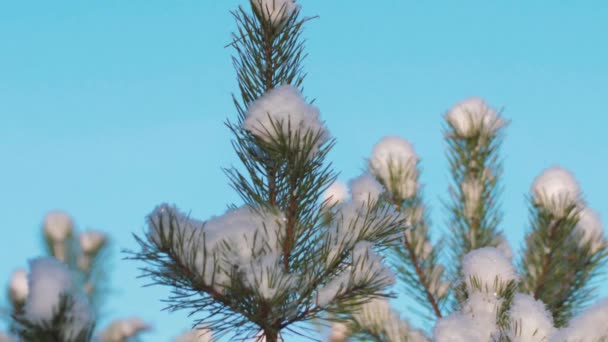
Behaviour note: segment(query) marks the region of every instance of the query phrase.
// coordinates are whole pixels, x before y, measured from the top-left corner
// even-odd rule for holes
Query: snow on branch
[[[374,179],[371,175],[366,173],[361,175],[350,182],[350,190],[353,202],[355,205],[359,205],[369,203],[375,203],[378,199],[380,195],[384,192],[382,185]]]
[[[509,337],[510,341],[515,342],[541,342],[548,341],[550,336],[555,333],[555,329],[553,325],[553,320],[550,312],[548,312],[545,306],[541,301],[535,300],[533,296],[519,293],[514,296],[514,298],[508,313],[510,319],[509,328],[504,335]]]
[[[212,332],[208,329],[204,328],[196,328],[186,332],[179,336],[174,338],[172,342],[208,342],[212,341],[213,336]]]
[[[23,306],[28,295],[29,291],[27,276],[27,271],[24,269],[19,269],[14,271],[11,277],[9,285],[9,295],[14,307],[19,308]]]
[[[368,169],[384,186],[386,193],[383,197],[397,212],[404,216],[406,225],[401,228],[401,245],[393,249],[395,257],[393,261],[397,274],[406,286],[407,292],[415,297],[420,304],[427,308],[432,317],[442,317],[441,309],[444,301],[447,297],[449,285],[444,276],[444,267],[438,263],[438,250],[431,244],[424,204],[418,182],[419,173],[418,166],[419,159],[411,143],[404,139],[394,136],[389,136],[380,140],[374,147],[368,163]]]
[[[13,336],[7,334],[3,332],[0,332],[0,342],[17,342],[17,339]]]
[[[462,101],[453,106],[444,116],[447,124],[444,134],[448,147],[447,155],[450,167],[449,201],[445,202],[449,215],[448,221],[451,234],[449,240],[451,259],[455,261],[450,266],[451,277],[455,279],[460,277],[462,256],[473,250],[484,247],[506,247],[504,237],[499,227],[503,216],[499,209],[500,179],[503,169],[499,151],[503,139],[502,130],[508,124],[501,115],[481,98],[473,97]],[[462,301],[463,297],[456,300]]]
[[[324,238],[324,247],[328,252],[326,262],[327,266],[333,264],[344,252],[353,248],[357,242],[366,241],[371,241],[387,246],[392,244],[399,239],[400,225],[404,223],[405,217],[389,206],[383,205],[378,199],[383,190],[382,186],[371,176],[366,173],[350,181],[351,200],[341,203],[334,208],[333,218],[327,229],[323,234]]]
[[[54,256],[61,261],[67,262],[69,250],[67,240],[71,235],[74,228],[72,218],[66,213],[62,211],[50,211],[44,219],[43,226],[44,233],[46,237],[48,246]]]
[[[448,316],[439,320],[434,329],[434,337],[436,342],[491,341],[492,336],[499,336],[501,328],[507,325],[505,313],[510,304],[518,277],[514,267],[505,255],[496,248],[484,247],[470,252],[465,255],[462,265],[462,281],[465,285],[465,300],[461,306],[460,310],[452,313]]]
[[[330,205],[335,205],[345,202],[349,197],[349,192],[347,184],[339,181],[336,181],[330,185],[323,194],[323,201]]]
[[[295,87],[290,85],[283,85],[269,91],[249,105],[244,123],[245,129],[266,142],[272,144],[282,139],[297,138],[304,141],[309,135],[314,142],[313,151],[317,151],[320,145],[328,141],[330,136],[324,124],[321,120],[319,109],[306,102],[299,90]]]
[[[486,247],[474,250],[464,256],[462,272],[466,286],[468,292],[483,291],[490,293],[494,293],[499,292],[508,283],[512,281],[516,281],[518,277],[514,267],[505,255],[501,251],[496,248],[490,247]]]
[[[589,246],[589,250],[592,254],[596,254],[602,250],[606,249],[607,242],[604,236],[604,229],[599,214],[594,210],[588,207],[584,207],[579,213],[579,219],[575,227],[575,233],[580,234],[578,239],[580,248],[585,248],[585,246]]]
[[[370,340],[389,342],[430,342],[429,338],[425,336],[423,332],[411,328],[407,322],[401,319],[397,313],[390,307],[390,303],[385,299],[376,298],[369,301],[364,304],[352,314],[350,326],[350,330],[354,331],[354,336],[359,337],[365,340]]]
[[[23,308],[23,312],[18,314],[15,318],[19,324],[18,329],[20,337],[25,340],[40,340],[42,335],[48,338],[52,336],[60,341],[73,342],[85,341],[91,336],[94,325],[94,315],[89,305],[87,297],[77,287],[72,274],[65,264],[53,258],[38,258],[30,261],[30,272],[28,276],[28,284],[29,292]]]
[[[152,329],[152,327],[140,319],[135,317],[132,318],[115,320],[99,334],[99,339],[104,342],[125,342],[141,333]]]
[[[446,119],[457,135],[464,138],[470,138],[479,134],[492,135],[506,124],[493,108],[492,108],[482,99],[477,97],[473,97],[464,100],[453,106],[446,114]]]
[[[317,291],[316,304],[321,307],[326,307],[338,297],[359,288],[367,288],[371,287],[381,289],[388,287],[394,283],[394,276],[391,271],[382,264],[382,259],[374,253],[371,242],[361,241],[356,243],[352,250],[352,265],[347,268],[338,276]]]
[[[549,340],[550,342],[577,341],[604,341],[608,340],[608,316],[608,299],[604,299],[583,311],[580,315],[575,317],[569,322],[567,326],[561,329],[553,336]]]
[[[402,199],[408,199],[415,195],[418,189],[418,172],[417,167],[418,157],[411,143],[406,140],[396,136],[387,136],[382,139],[374,146],[369,163],[370,170],[385,186],[389,192]]]
[[[291,283],[290,276],[282,273],[277,266],[279,262],[282,237],[280,235],[285,219],[282,215],[260,210],[245,206],[227,211],[224,215],[218,216],[204,222],[191,219],[174,207],[164,204],[155,209],[149,217],[149,238],[162,250],[170,250],[181,264],[191,268],[191,272],[198,275],[203,283],[221,293],[233,286],[233,270],[244,276],[245,284],[252,290],[259,291],[262,296],[268,298],[274,297],[279,286],[285,291],[289,290]]]
[[[271,23],[275,26],[281,24],[285,20],[291,16],[294,11],[299,11],[300,6],[295,4],[295,0],[251,0],[253,6],[256,12],[260,14],[263,18]]]
[[[567,213],[567,209],[577,204],[580,199],[581,191],[578,183],[571,172],[561,167],[555,166],[545,170],[534,180],[531,190],[535,204],[536,204],[548,210],[557,217],[562,217]]]
[[[534,295],[535,298],[543,301],[551,313],[556,326],[563,327],[575,313],[575,308],[585,304],[593,297],[593,286],[591,282],[608,258],[608,245],[599,216],[585,204],[578,182],[570,171],[556,166],[544,170],[534,181],[531,187],[530,206],[530,222],[531,228],[526,237],[526,244],[521,263],[522,275],[522,289]]]

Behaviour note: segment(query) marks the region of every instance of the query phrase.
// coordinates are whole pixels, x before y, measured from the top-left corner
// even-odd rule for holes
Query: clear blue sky
[[[185,315],[160,312],[166,288],[141,288],[136,263],[120,261],[119,249],[136,247],[130,233],[143,231],[145,217],[160,201],[172,202],[202,219],[223,212],[227,205],[238,201],[220,169],[236,162],[224,120],[235,115],[229,94],[237,89],[228,49],[224,48],[235,25],[229,11],[246,0],[190,0],[172,1],[147,0],[67,1],[4,1],[0,3],[0,213],[0,277],[6,279],[15,268],[25,266],[27,259],[41,254],[40,223],[46,211],[57,208],[70,212],[81,228],[93,227],[110,233],[115,243],[112,279],[116,293],[107,304],[112,317],[138,315],[156,325],[148,341],[165,341],[191,325]],[[306,95],[315,99],[338,145],[330,156],[345,181],[359,173],[374,143],[384,135],[396,134],[411,140],[422,158],[423,179],[436,233],[444,228],[444,217],[439,198],[446,198],[447,168],[441,131],[443,111],[467,96],[481,96],[497,107],[504,107],[504,116],[512,121],[501,153],[505,157],[504,228],[513,247],[520,247],[527,224],[526,194],[535,176],[543,169],[557,163],[573,171],[580,182],[589,204],[608,221],[608,152],[607,115],[608,45],[604,42],[608,29],[608,3],[603,0],[573,2],[539,1],[451,1],[435,2],[405,1],[347,1],[301,0],[304,14],[321,16],[307,25]],[[394,305],[408,316],[405,300]]]

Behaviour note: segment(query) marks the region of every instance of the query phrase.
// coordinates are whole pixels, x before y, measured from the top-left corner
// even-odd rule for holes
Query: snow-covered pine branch
[[[296,323],[320,317],[326,312],[341,314],[349,312],[348,308],[370,297],[384,295],[385,288],[393,283],[393,276],[374,251],[374,246],[388,246],[396,240],[398,230],[403,224],[403,217],[377,201],[378,190],[373,188],[374,179],[367,175],[350,183],[356,197],[335,207],[329,224],[314,241],[307,242],[308,254],[297,262],[301,265],[286,272],[282,261],[287,219],[283,215],[248,206],[232,209],[222,215],[203,222],[191,219],[173,207],[161,205],[149,217],[149,231],[145,240],[139,240],[143,250],[134,256],[150,264],[144,273],[159,283],[172,286],[175,294],[169,307],[173,311],[184,307],[193,310],[207,309],[210,313],[199,320],[220,334],[227,332],[237,334],[241,328],[244,334],[261,330],[268,332],[268,324],[277,331]],[[203,298],[190,299],[190,295],[204,293]],[[326,210],[321,203],[318,210]],[[298,268],[306,271],[298,273]],[[248,307],[242,303],[251,303]]]
[[[352,337],[366,341],[385,342],[430,342],[430,339],[421,331],[411,328],[407,322],[399,317],[399,314],[392,309],[387,299],[372,299],[353,312],[346,326]]]
[[[474,250],[465,255],[462,262],[461,280],[463,292],[461,296],[464,300],[459,311],[454,312],[438,321],[434,329],[434,341],[440,342],[491,341],[492,336],[498,336],[501,329],[505,327],[508,323],[505,318],[505,313],[508,309],[513,297],[518,277],[515,269],[508,258],[496,248],[490,247],[483,248]]]
[[[108,246],[108,238],[104,233],[93,230],[78,232],[70,215],[62,211],[50,211],[43,221],[42,229],[49,256],[31,261],[32,271],[28,277],[26,269],[19,269],[12,274],[9,284],[10,311],[13,318],[9,323],[9,332],[22,337],[10,337],[15,341],[56,342],[59,335],[65,341],[75,341],[124,342],[147,330],[149,326],[137,318],[113,321],[95,337],[89,329],[95,326],[107,286],[103,264]],[[74,322],[88,326],[78,331],[67,331]],[[42,309],[46,310],[45,314],[36,316]],[[81,318],[87,322],[78,323]]]
[[[146,263],[144,272],[153,283],[171,286],[173,293],[167,301],[171,310],[188,310],[199,315],[197,322],[213,330],[213,339],[227,334],[273,342],[282,339],[304,322],[314,319],[331,319],[337,324],[346,324],[350,333],[367,332],[366,336],[380,341],[413,339],[409,325],[394,314],[385,300],[393,277],[381,260],[385,252],[400,243],[400,275],[411,288],[410,293],[427,305],[434,316],[440,318],[434,330],[436,341],[466,341],[483,342],[493,340],[537,341],[558,337],[554,325],[563,326],[565,320],[556,318],[554,302],[527,289],[567,284],[558,291],[571,291],[571,279],[578,279],[577,287],[583,290],[607,255],[598,216],[578,202],[571,208],[560,203],[548,205],[535,195],[534,209],[543,213],[531,233],[540,236],[554,228],[539,229],[550,216],[571,221],[568,237],[577,249],[569,271],[552,280],[552,285],[539,284],[534,263],[546,259],[547,249],[529,245],[518,273],[511,263],[513,254],[499,226],[502,217],[497,204],[503,165],[498,154],[507,121],[480,98],[470,98],[454,106],[444,115],[451,175],[449,214],[451,275],[457,311],[452,313],[442,306],[449,294],[443,268],[439,263],[441,244],[432,245],[418,181],[418,157],[409,142],[392,136],[375,145],[366,173],[346,185],[339,182],[326,157],[335,143],[318,110],[302,93],[304,48],[302,34],[301,8],[290,0],[250,0],[251,12],[241,6],[233,14],[238,26],[231,45],[237,52],[233,58],[240,90],[234,98],[238,118],[226,124],[234,135],[233,146],[242,166],[225,169],[230,181],[244,203],[206,221],[191,219],[175,207],[160,205],[148,218],[148,232],[137,240],[141,248],[131,256]],[[583,301],[562,301],[562,306],[580,307]],[[340,339],[349,333],[343,330],[331,338]],[[542,238],[538,244],[558,244]],[[570,246],[559,253],[570,253]]]
[[[393,275],[384,265],[378,253],[397,242],[403,230],[405,217],[377,198],[385,190],[371,175],[364,175],[350,182],[350,199],[343,187],[340,194],[326,199],[324,194],[337,177],[325,159],[334,143],[317,109],[301,94],[303,46],[301,32],[300,8],[289,1],[252,1],[253,15],[241,7],[234,14],[238,27],[232,45],[237,53],[233,59],[239,81],[240,99],[234,99],[238,114],[236,121],[226,123],[234,135],[233,145],[243,167],[225,170],[232,185],[245,203],[216,217],[203,221],[192,219],[173,206],[161,205],[148,218],[148,231],[144,237],[136,238],[141,248],[131,257],[145,262],[144,274],[155,283],[171,286],[173,294],[167,301],[170,310],[186,309],[201,315],[196,322],[212,329],[216,339],[225,334],[250,338],[259,335],[269,342],[274,342],[301,323],[331,314],[346,315],[356,306],[371,298],[388,296],[387,287],[393,283]]]
[[[502,132],[507,123],[497,111],[491,107],[482,98],[472,97],[458,103],[448,110],[444,117],[447,125],[444,134],[448,149],[447,154],[450,167],[451,184],[449,186],[450,199],[447,203],[449,228],[451,233],[449,240],[451,259],[456,261],[449,266],[453,277],[458,279],[463,255],[474,249],[489,246],[505,246],[506,242],[499,228],[502,215],[498,209],[499,182],[503,171],[501,159],[498,154],[503,139]],[[459,303],[463,298],[457,298]]]
[[[605,299],[594,304],[572,319],[570,321],[565,327],[557,331],[549,340],[550,342],[591,341],[597,341],[601,342],[608,341],[608,325],[605,323],[608,322],[608,299]]]
[[[438,249],[431,243],[428,223],[419,183],[418,157],[411,143],[404,139],[394,136],[387,136],[379,141],[373,148],[368,168],[383,185],[386,190],[385,200],[406,217],[407,225],[403,227],[400,246],[393,249],[395,256],[394,264],[398,276],[405,286],[407,294],[414,298],[427,309],[429,318],[439,318],[443,315],[441,311],[447,296],[450,285],[444,274],[444,268],[439,262],[439,256]]]
[[[592,306],[573,319],[564,328],[556,329],[552,314],[542,301],[536,299],[531,295],[518,292],[518,283],[521,279],[508,258],[496,248],[486,247],[469,252],[464,258],[461,281],[465,290],[465,300],[459,310],[438,321],[433,331],[435,342],[492,342],[496,341],[523,342],[570,342],[603,341],[608,340],[608,330],[604,324],[608,316],[608,302],[604,300]]]
[[[280,26],[296,12],[300,10],[300,6],[295,4],[295,0],[251,0],[254,12],[264,24],[269,23],[273,26]]]
[[[546,304],[554,319],[556,326],[563,327],[580,307],[588,303],[593,296],[593,286],[591,282],[608,258],[608,244],[603,235],[603,229],[598,215],[585,204],[578,182],[568,170],[555,166],[545,170],[535,179],[531,189],[530,206],[530,222],[531,228],[526,238],[526,244],[520,265],[523,274],[522,290],[529,293]]]
[[[28,280],[27,279],[27,271],[24,269],[19,269],[14,271],[11,277],[9,285],[9,296],[12,305],[15,311],[20,311],[22,308],[29,292]]]
[[[103,278],[105,273],[104,266],[99,260],[103,259],[108,246],[107,236],[101,232],[93,230],[89,230],[82,232],[78,232],[75,227],[72,217],[66,212],[56,210],[48,213],[45,217],[43,223],[43,231],[47,248],[47,254],[65,263],[77,276],[78,281],[83,283],[84,290],[96,312],[100,311],[100,305],[103,300],[102,296],[106,290],[104,287],[105,282]]]
[[[78,287],[73,278],[74,276],[65,264],[53,258],[39,258],[30,261],[30,272],[28,276],[28,294],[23,309],[14,316],[17,323],[17,335],[24,341],[54,341],[77,342],[90,342],[95,322],[93,313],[86,295]]]
[[[73,256],[70,240],[73,230],[73,222],[71,217],[67,213],[60,211],[51,211],[45,217],[43,225],[43,230],[46,238],[47,244],[50,254],[59,260],[64,262],[68,262],[68,258]]]

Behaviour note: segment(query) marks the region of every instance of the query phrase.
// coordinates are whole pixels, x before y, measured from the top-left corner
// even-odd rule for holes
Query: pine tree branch
[[[358,340],[363,341],[390,342],[431,342],[421,331],[412,329],[407,321],[402,320],[395,311],[391,309],[387,300],[383,299],[374,299],[363,304],[358,310],[347,316],[345,322],[349,329],[350,335]]]
[[[540,299],[545,297],[542,292],[544,287],[547,285],[546,280],[551,270],[550,271],[551,262],[554,258],[556,248],[560,248],[562,246],[554,246],[549,247],[548,253],[543,253],[541,271],[540,276],[533,291],[533,295],[536,299]],[[549,233],[548,238],[549,245],[556,240],[557,229],[560,225],[563,219],[557,219],[551,223],[548,229]]]
[[[437,318],[441,318],[442,316],[439,306],[434,296],[429,289],[429,284],[423,271],[418,259],[412,246],[408,239],[404,238],[404,244],[410,256],[413,267],[414,266],[416,273],[425,292],[426,297],[432,308],[434,313]]]
[[[294,177],[290,180],[289,195],[287,214],[287,222],[286,237],[284,243],[284,267],[286,272],[290,271],[289,270],[290,260],[290,256],[293,244],[295,240],[295,227],[297,220],[297,205],[298,201],[297,184],[298,179]]]
[[[501,191],[499,181],[503,168],[498,154],[503,138],[503,129],[506,124],[502,119],[484,104],[482,108],[478,108],[474,111],[460,114],[464,116],[457,120],[447,115],[447,126],[444,133],[448,146],[447,156],[450,165],[451,183],[449,187],[450,201],[444,204],[448,210],[449,214],[448,224],[452,236],[449,241],[454,262],[450,270],[452,283],[461,277],[461,263],[463,256],[472,250],[488,246],[497,247],[503,242],[502,232],[498,229],[502,216],[498,207],[497,198]],[[456,298],[452,305],[457,309],[464,299],[459,297],[460,291],[455,291]],[[469,130],[464,136],[460,120],[468,121],[465,126]],[[491,125],[486,125],[486,119]],[[458,110],[457,106],[452,111]]]
[[[431,243],[428,235],[427,220],[424,206],[421,199],[422,193],[418,188],[411,198],[404,199],[397,191],[391,191],[391,189],[398,189],[401,182],[406,178],[403,171],[390,164],[389,171],[390,176],[388,180],[379,179],[390,192],[384,197],[396,210],[406,216],[409,226],[402,233],[403,237],[401,247],[395,250],[397,273],[411,292],[424,306],[428,307],[435,318],[442,318],[441,303],[445,298],[447,291],[442,294],[437,292],[444,286],[440,283],[443,276],[442,267],[438,264],[436,252]],[[439,272],[438,277],[434,281],[430,279],[435,272]],[[416,171],[415,181],[417,185],[420,171]]]
[[[576,228],[579,221],[580,208],[574,203],[564,209],[564,213],[558,216],[553,212],[541,206],[534,204],[530,205],[531,229],[526,239],[526,247],[521,257],[520,266],[523,275],[521,289],[526,292],[533,294],[535,298],[544,302],[551,313],[556,326],[560,327],[565,325],[581,306],[586,304],[593,296],[593,289],[590,285],[600,268],[606,262],[606,245],[602,244],[597,250],[591,248],[591,242],[582,245],[583,237],[578,235]]]

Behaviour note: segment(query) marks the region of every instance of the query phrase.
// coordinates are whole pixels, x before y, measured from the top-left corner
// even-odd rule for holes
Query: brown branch
[[[263,39],[264,43],[264,55],[265,69],[264,73],[265,93],[274,88],[273,78],[274,70],[274,64],[272,56],[273,54],[272,37],[272,33],[268,32],[265,30]]]
[[[437,318],[441,318],[442,316],[439,306],[435,298],[430,291],[428,283],[420,264],[419,260],[416,256],[414,247],[412,245],[404,234],[404,243],[416,272],[417,275],[424,289],[425,294],[428,300],[432,307],[433,311]],[[399,199],[393,197],[393,202],[398,212],[402,212],[402,204]]]
[[[414,266],[417,275],[425,291],[426,296],[428,300],[432,307],[433,311],[437,318],[441,318],[442,316],[440,309],[436,300],[430,291],[428,285],[427,280],[421,267],[418,259],[415,254],[414,248],[407,238],[405,238],[404,241],[405,246],[409,253],[411,261]]]
[[[284,241],[283,247],[284,257],[284,268],[287,273],[289,270],[289,261],[295,238],[295,228],[297,217],[296,212],[298,199],[296,191],[297,189],[297,180],[294,176],[290,185],[289,192],[289,199],[287,217],[287,222],[286,237]]]
[[[480,228],[480,220],[478,216],[476,216],[472,218],[472,222],[471,223],[470,228],[473,233],[474,238],[471,244],[470,249],[469,251],[466,251],[467,253],[477,248],[477,235]]]
[[[205,293],[212,297],[216,301],[222,304],[245,317],[251,321],[256,323],[256,317],[242,310],[237,306],[233,305],[232,301],[220,292],[204,283],[204,281],[199,282],[195,281],[200,278],[194,271],[193,273],[186,264],[182,263],[180,259],[173,250],[173,248],[168,249],[170,250],[164,251],[169,257],[173,261],[172,266],[177,268],[178,272],[186,276],[190,280],[192,288],[197,291]]]

